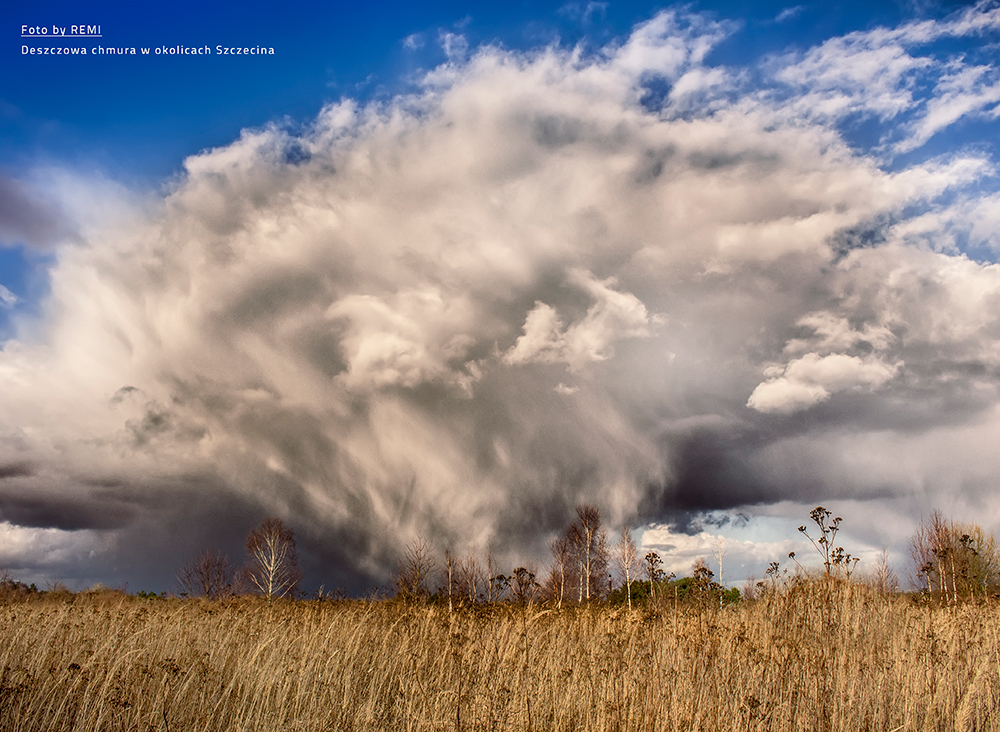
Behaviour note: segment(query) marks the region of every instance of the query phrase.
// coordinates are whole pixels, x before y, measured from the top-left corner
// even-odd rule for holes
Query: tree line
[[[406,546],[392,575],[391,594],[403,600],[443,602],[453,609],[456,605],[547,602],[554,607],[604,602],[633,608],[636,603],[691,600],[724,604],[773,592],[810,575],[793,551],[788,556],[791,566],[771,561],[763,579],[748,578],[740,589],[725,586],[721,580],[725,550],[720,541],[713,553],[719,581],[705,558],[696,559],[688,576],[678,577],[663,570],[663,559],[655,550],[641,554],[627,525],[612,541],[599,509],[590,503],[577,506],[571,522],[549,543],[550,559],[544,566],[525,564],[505,573],[490,548],[483,556],[472,550],[461,557],[446,549],[441,561],[427,539],[417,539]],[[973,598],[1000,595],[1000,550],[994,537],[977,525],[946,520],[938,511],[921,523],[909,543],[913,570],[908,578],[920,594],[934,601],[953,604]],[[218,599],[233,595],[254,594],[270,599],[299,597],[302,578],[294,533],[281,519],[272,516],[247,535],[245,562],[235,566],[225,553],[208,549],[180,568],[176,574],[181,596]],[[820,505],[810,513],[811,527],[798,527],[822,560],[823,578],[851,581],[860,560],[837,543],[842,519]],[[884,550],[863,575],[864,581],[886,592],[899,591],[899,579]],[[6,573],[0,573],[0,590],[37,593],[36,588],[15,581]]]
[[[508,573],[502,571],[491,548],[482,559],[474,550],[461,558],[448,549],[440,563],[427,539],[417,539],[406,546],[391,579],[394,596],[407,600],[429,600],[437,597],[449,605],[509,602],[524,604],[545,600],[560,608],[568,604],[583,604],[608,601],[631,605],[671,589],[677,596],[722,592],[722,586],[714,581],[714,574],[703,559],[694,564],[692,578],[684,578],[667,587],[676,577],[662,571],[662,558],[654,551],[641,558],[629,527],[623,528],[616,541],[611,542],[599,508],[590,504],[579,505],[569,526],[550,542],[551,562],[542,571],[535,565],[518,566]],[[208,549],[176,572],[181,596],[217,599],[236,594],[257,594],[267,598],[296,598],[302,577],[294,535],[280,518],[270,517],[247,536],[245,564],[236,567],[224,553]],[[729,601],[740,596],[737,590],[728,594]]]

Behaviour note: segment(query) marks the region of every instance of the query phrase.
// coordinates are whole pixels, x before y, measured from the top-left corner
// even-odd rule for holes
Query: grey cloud
[[[33,187],[17,179],[0,176],[0,244],[11,245],[20,244],[43,249],[48,249],[61,241],[74,236],[74,230],[68,218],[59,210],[55,204],[41,196]]]
[[[117,390],[113,395],[111,399],[111,404],[119,404],[132,394],[141,394],[141,391],[135,387],[127,385]]]
[[[34,475],[34,468],[29,462],[14,462],[10,463],[0,464],[0,480],[11,478],[24,477]]]
[[[20,487],[14,491],[7,489],[0,496],[0,517],[4,521],[20,526],[58,529],[72,531],[83,529],[97,529],[106,530],[120,528],[131,523],[136,514],[136,508],[127,502],[110,499],[103,495],[95,496],[75,495],[67,497],[34,487],[28,489]]]

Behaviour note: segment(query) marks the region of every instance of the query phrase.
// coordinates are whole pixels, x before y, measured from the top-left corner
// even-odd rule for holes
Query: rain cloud
[[[168,584],[177,566],[212,543],[236,550],[247,530],[265,516],[280,515],[295,529],[313,577],[355,588],[385,581],[403,544],[420,535],[459,550],[491,543],[501,555],[544,558],[545,545],[581,502],[595,502],[613,525],[682,521],[701,512],[850,500],[874,513],[906,506],[914,517],[947,497],[948,507],[999,507],[985,485],[996,472],[1000,366],[1000,266],[971,251],[997,251],[996,162],[975,146],[920,159],[911,152],[965,117],[997,115],[997,67],[931,49],[935,39],[960,36],[996,42],[1000,11],[979,5],[949,19],[852,34],[801,53],[770,57],[753,70],[710,65],[711,50],[738,26],[682,11],[662,11],[621,42],[591,53],[555,47],[520,53],[448,37],[449,62],[427,74],[412,93],[366,104],[346,98],[325,108],[304,132],[272,125],[186,159],[183,174],[164,194],[133,196],[105,186],[108,213],[74,220],[72,237],[55,246],[43,319],[0,352],[0,527],[10,538],[7,565],[80,577]],[[8,229],[47,242],[65,223],[33,206]],[[869,148],[850,143],[843,127],[861,114],[886,130]],[[81,186],[63,186],[64,210],[78,211]]]

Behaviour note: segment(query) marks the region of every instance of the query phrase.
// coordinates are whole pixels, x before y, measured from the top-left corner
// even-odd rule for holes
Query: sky
[[[229,552],[238,562],[246,533],[267,516],[280,516],[295,532],[309,587],[386,587],[403,547],[420,537],[459,555],[491,548],[503,562],[545,566],[548,545],[584,502],[598,506],[613,533],[625,526],[679,575],[722,546],[726,582],[762,575],[769,563],[813,551],[796,529],[819,504],[843,517],[843,545],[869,565],[883,546],[905,578],[908,538],[930,512],[999,530],[1000,336],[1000,7],[994,2],[744,3],[282,3],[74,3],[5,4],[0,87],[0,567],[28,581],[173,590],[177,568],[207,548]],[[54,36],[77,25],[91,38]]]

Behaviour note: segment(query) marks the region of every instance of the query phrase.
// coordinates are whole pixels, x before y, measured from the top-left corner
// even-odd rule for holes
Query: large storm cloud
[[[689,520],[706,512],[841,500],[876,511],[998,506],[986,487],[997,471],[1000,267],[990,263],[1000,239],[995,161],[975,146],[932,156],[913,154],[957,121],[997,117],[998,68],[931,48],[938,39],[961,36],[995,44],[1000,12],[980,6],[948,19],[852,34],[808,51],[769,57],[751,69],[706,65],[709,52],[736,26],[681,12],[661,12],[616,45],[593,52],[553,47],[525,53],[484,46],[429,73],[413,93],[378,102],[331,104],[305,131],[274,125],[186,159],[182,176],[158,196],[63,182],[59,226],[72,219],[73,239],[55,247],[43,315],[0,352],[0,515],[8,540],[0,565],[101,579],[167,582],[178,563],[207,545],[237,546],[248,528],[267,515],[282,515],[297,532],[315,577],[354,586],[384,580],[403,544],[420,535],[460,550],[492,543],[499,553],[537,558],[580,501],[598,504],[612,524]],[[850,138],[848,124],[861,119],[882,130],[866,145]]]

